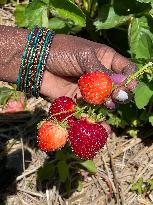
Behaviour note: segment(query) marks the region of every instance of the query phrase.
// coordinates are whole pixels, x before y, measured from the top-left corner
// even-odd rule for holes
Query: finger
[[[109,75],[113,74],[112,73],[112,71],[108,69],[102,64],[101,63],[98,59],[96,54],[94,50],[90,48],[88,51],[87,49],[85,53],[84,51],[83,57],[82,55],[78,57],[77,61],[78,61],[81,68],[83,72],[84,73],[94,71],[102,71],[108,74]]]
[[[114,111],[116,109],[116,105],[114,101],[113,101],[111,97],[112,96],[108,97],[105,101],[103,105],[108,111]]]
[[[122,86],[117,88],[111,93],[111,97],[114,102],[121,104],[125,104],[131,101],[132,98],[132,94],[131,93],[126,87]]]
[[[118,53],[113,49],[112,48],[102,44],[96,44],[95,42],[95,46],[96,54],[98,59],[106,68],[110,69],[116,73],[122,73],[128,75],[129,75],[136,71],[137,69],[136,65],[135,64],[131,62],[131,60],[125,57]]]
[[[135,65],[137,64],[135,64],[131,62],[132,63],[130,63],[124,67],[123,68],[122,73],[126,76],[128,76],[134,73],[138,70],[138,67]]]

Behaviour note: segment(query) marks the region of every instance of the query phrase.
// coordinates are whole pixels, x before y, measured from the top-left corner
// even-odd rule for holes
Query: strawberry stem
[[[81,108],[76,111],[65,118],[62,122],[64,122],[68,120],[68,118],[72,117],[70,116],[75,116],[75,115],[83,112],[83,110],[84,110],[88,107],[86,106],[85,106]]]
[[[125,87],[126,86],[131,82],[131,81],[140,76],[143,74],[144,74],[145,71],[149,68],[153,66],[153,63],[151,62],[148,63],[137,71],[138,72],[136,72],[132,75],[128,77],[130,78],[126,79]]]

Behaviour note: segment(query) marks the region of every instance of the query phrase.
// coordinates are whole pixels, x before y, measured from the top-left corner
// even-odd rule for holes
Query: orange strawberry
[[[68,133],[66,129],[58,124],[50,120],[48,121],[43,121],[40,125],[38,129],[38,145],[41,150],[47,152],[54,151],[61,148],[66,144],[68,137]]]
[[[99,71],[93,71],[95,72],[88,73],[81,76],[78,82],[79,88],[84,100],[89,103],[92,104],[99,104],[103,103],[104,100],[110,95],[112,88],[112,81],[108,75],[103,72]]]

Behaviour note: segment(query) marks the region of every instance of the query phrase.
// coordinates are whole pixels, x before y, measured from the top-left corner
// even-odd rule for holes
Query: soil
[[[58,190],[62,185],[58,180],[47,183],[45,189],[37,182],[37,171],[47,159],[52,160],[49,156],[37,149],[37,136],[36,125],[43,117],[48,109],[50,103],[41,98],[30,98],[28,101],[28,107],[31,112],[24,112],[19,114],[9,115],[0,114],[0,174],[0,205],[8,204],[9,205],[48,205],[149,205],[153,204],[153,192],[147,191],[143,194],[139,194],[135,192],[131,191],[131,186],[141,178],[145,181],[149,179],[153,179],[153,136],[145,136],[142,138],[131,138],[128,136],[119,135],[114,131],[108,140],[107,144],[95,158],[94,161],[97,168],[97,173],[94,175],[88,175],[84,173],[85,176],[81,193],[75,189],[71,190],[69,197],[66,197],[66,193]],[[15,20],[13,14],[14,8],[11,4],[7,4],[0,8],[0,24],[15,26]],[[7,87],[7,83],[0,82],[0,86],[5,84]]]

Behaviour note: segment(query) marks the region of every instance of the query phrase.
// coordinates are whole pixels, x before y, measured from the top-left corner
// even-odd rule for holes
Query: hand
[[[118,73],[122,73],[128,76],[135,72],[137,68],[131,61],[117,53],[115,50],[105,45],[97,43],[81,38],[73,36],[57,34],[54,38],[51,48],[47,64],[47,71],[45,71],[41,89],[41,94],[45,95],[51,100],[63,95],[68,96],[73,98],[77,94],[78,97],[82,97],[81,96],[77,83],[78,78],[85,72],[89,72],[93,70],[102,70],[109,73],[113,72]]]

